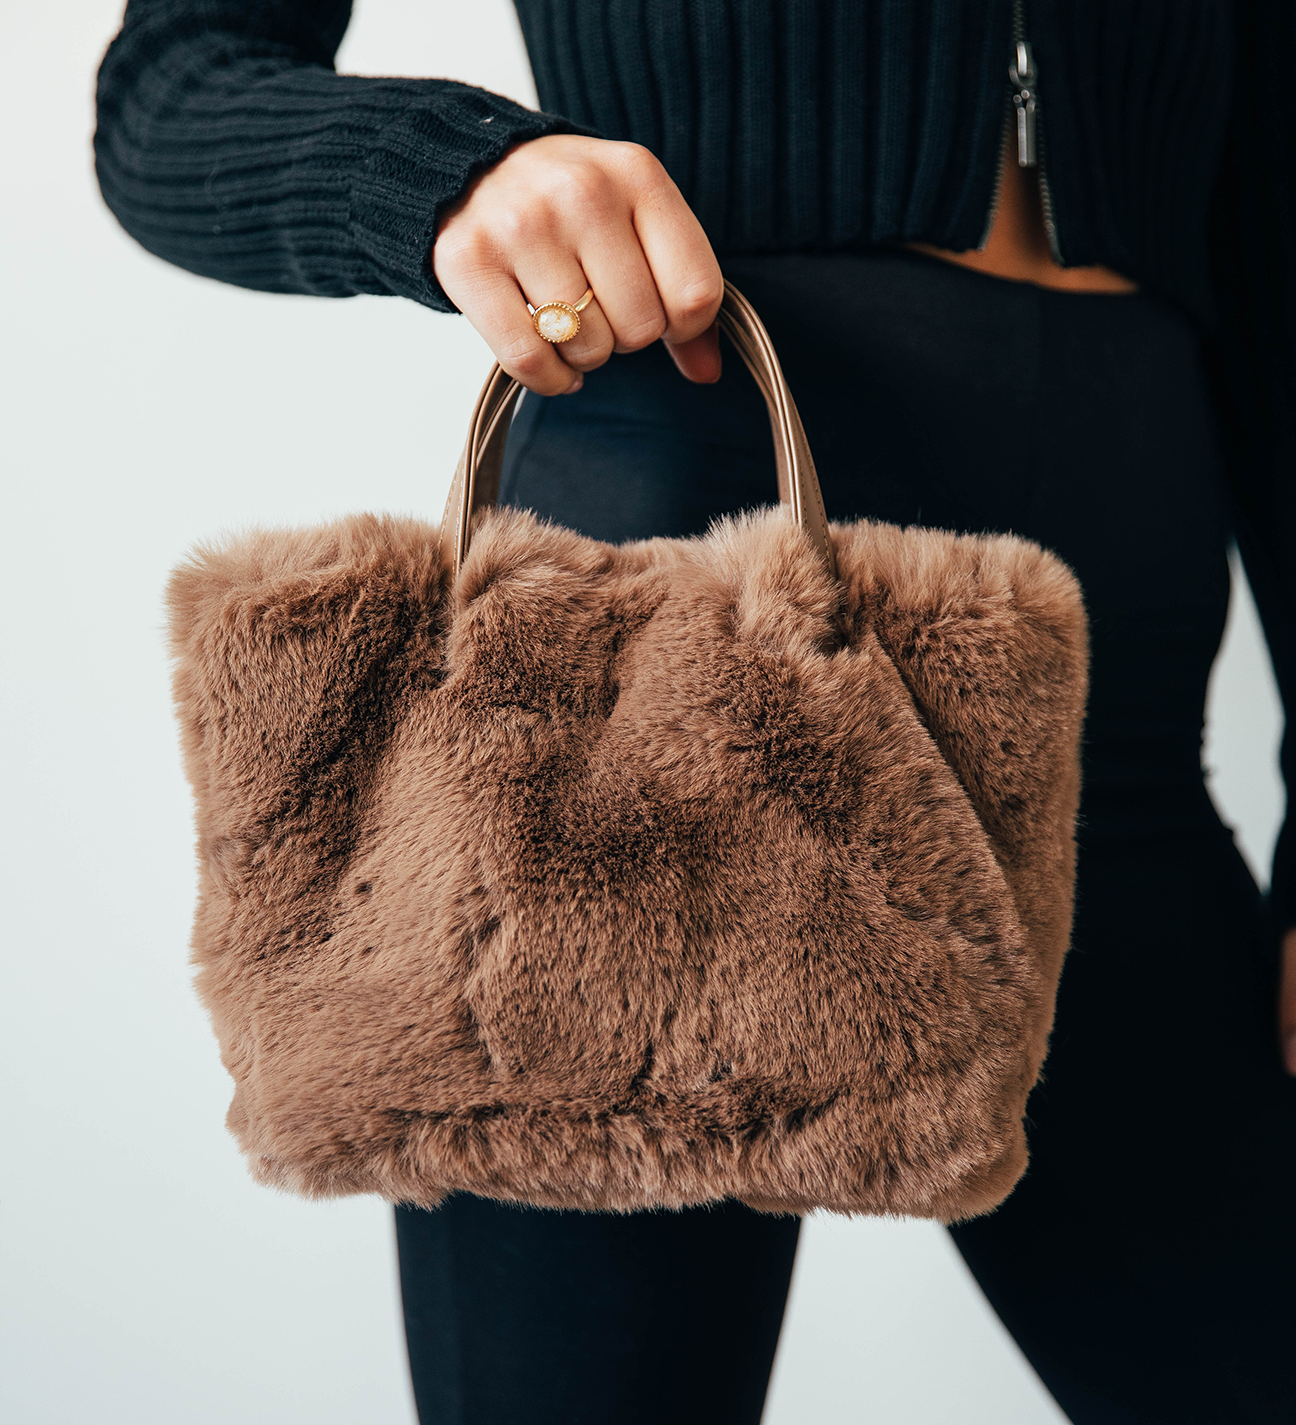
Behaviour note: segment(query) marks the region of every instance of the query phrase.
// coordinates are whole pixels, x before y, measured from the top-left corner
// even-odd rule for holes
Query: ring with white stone
[[[588,288],[577,302],[549,301],[535,307],[528,305],[534,328],[539,336],[550,343],[559,344],[572,339],[579,331],[581,323],[580,313],[588,306],[593,297],[592,289]]]

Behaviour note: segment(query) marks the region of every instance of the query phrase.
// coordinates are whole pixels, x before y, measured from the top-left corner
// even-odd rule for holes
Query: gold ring
[[[549,301],[535,307],[528,305],[534,328],[539,336],[550,343],[559,344],[570,340],[578,333],[581,323],[580,313],[588,306],[593,297],[592,289],[588,288],[575,304],[562,301]]]

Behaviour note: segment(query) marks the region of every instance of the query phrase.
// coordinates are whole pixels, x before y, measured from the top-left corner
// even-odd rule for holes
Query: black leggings
[[[953,1230],[955,1239],[994,1307],[1075,1425],[1296,1422],[1296,1086],[1280,1071],[1273,1035],[1274,964],[1255,887],[1204,791],[1199,750],[1206,684],[1227,611],[1227,527],[1210,406],[1193,329],[1150,297],[1063,294],[989,278],[908,253],[748,259],[725,265],[769,325],[809,432],[830,516],[1020,533],[1058,551],[1080,575],[1091,615],[1093,658],[1075,935],[1044,1080],[1030,1102],[1031,1169],[1000,1211]],[[799,1224],[739,1207],[619,1216],[525,1210],[458,1195],[434,1213],[398,1210],[398,1238],[411,1362],[423,1425],[691,1425],[757,1425],[776,1342]],[[690,387],[658,346],[593,372],[577,397],[525,400],[513,432],[502,497],[602,540],[701,533],[713,517],[775,497],[769,426],[754,387],[731,350],[718,386]]]

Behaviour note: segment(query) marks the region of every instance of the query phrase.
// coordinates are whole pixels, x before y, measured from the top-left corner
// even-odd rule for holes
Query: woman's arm
[[[1214,268],[1220,307],[1214,359],[1224,418],[1226,450],[1238,544],[1262,620],[1286,714],[1281,760],[1290,808],[1275,854],[1270,899],[1274,939],[1281,942],[1284,966],[1278,1011],[1288,1072],[1296,1073],[1296,935],[1286,933],[1296,926],[1296,822],[1291,801],[1296,788],[1296,93],[1290,78],[1296,59],[1296,12],[1286,0],[1240,0],[1236,7],[1233,111],[1217,189],[1212,234]]]
[[[121,31],[108,50],[99,73],[96,165],[103,196],[124,227],[150,251],[191,271],[255,289],[333,296],[380,292],[405,296],[440,310],[453,309],[429,265],[430,248],[442,217],[475,177],[520,142],[548,134],[587,132],[556,116],[541,114],[487,91],[448,80],[337,76],[332,63],[350,16],[350,0],[129,0]]]
[[[604,141],[560,117],[537,113],[497,95],[449,80],[341,77],[332,63],[349,17],[351,0],[129,0],[123,27],[100,67],[96,164],[103,196],[124,227],[152,252],[191,271],[260,290],[335,296],[388,292],[440,310],[462,309],[510,373],[541,394],[562,394],[616,350],[636,350],[664,336],[681,370],[693,380],[714,380],[719,374],[718,344],[712,325],[723,292],[720,271],[703,230],[660,163],[640,146]],[[530,324],[527,301],[578,300],[588,282],[597,291],[576,338],[558,348],[540,339]]]

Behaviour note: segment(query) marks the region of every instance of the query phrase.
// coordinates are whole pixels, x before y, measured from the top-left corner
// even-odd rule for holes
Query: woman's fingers
[[[594,297],[579,315],[581,324],[575,336],[556,345],[562,360],[579,372],[590,371],[604,364],[613,352],[614,338],[599,302]],[[581,293],[559,299],[574,305]]]
[[[714,380],[719,374],[718,344],[711,328],[724,290],[719,269],[703,231],[660,163],[641,146],[554,134],[519,145],[477,180],[458,206],[444,219],[432,252],[433,268],[446,293],[486,339],[503,367],[530,389],[549,396],[574,388],[575,374],[599,366],[613,350],[635,351],[664,336],[681,371],[692,380]],[[577,301],[588,284],[596,299],[582,313],[581,331],[556,347],[535,332],[525,302]]]
[[[635,208],[635,225],[641,248],[661,296],[666,322],[663,338],[679,371],[693,382],[715,382],[721,375],[721,360],[715,319],[723,297],[723,276],[703,228],[655,157],[642,150],[627,160],[639,199]]]
[[[618,234],[594,233],[582,243],[580,253],[581,263],[605,315],[618,352],[633,352],[652,344],[664,335],[667,325],[664,309],[650,270],[636,237],[627,212],[626,219]]]
[[[1296,928],[1288,930],[1283,939],[1279,1007],[1280,1032],[1285,1067],[1289,1074],[1296,1076]]]
[[[527,302],[537,307],[548,301],[561,301],[574,306],[591,284],[585,271],[569,252],[556,249],[545,254],[527,253],[518,260],[516,271],[517,283]],[[575,336],[560,343],[553,344],[553,348],[565,363],[579,372],[591,370],[603,364],[613,352],[614,338],[597,295],[579,314],[579,328]]]
[[[642,148],[624,159],[635,195],[634,220],[641,249],[649,265],[666,314],[667,326],[664,335],[671,345],[681,346],[702,335],[714,322],[723,297],[723,279],[720,267],[701,225],[658,160]]]
[[[621,151],[635,146],[616,143],[604,143],[602,167],[585,172],[570,183],[566,233],[607,320],[617,352],[637,351],[663,336],[667,324],[663,305],[652,273],[641,246],[634,224],[634,196],[619,169]]]
[[[718,327],[714,322],[701,335],[683,343],[664,342],[679,372],[692,381],[698,383],[712,383],[718,380],[722,372]]]
[[[514,276],[497,265],[485,264],[475,272],[461,272],[447,264],[448,275],[440,279],[449,297],[487,341],[501,366],[528,389],[544,395],[557,395],[579,388],[580,373],[563,360],[556,347],[536,333],[524,296]]]

